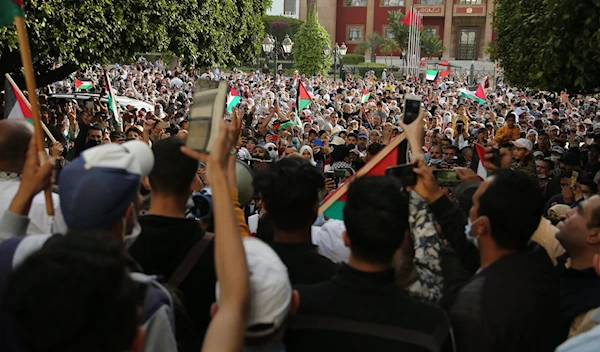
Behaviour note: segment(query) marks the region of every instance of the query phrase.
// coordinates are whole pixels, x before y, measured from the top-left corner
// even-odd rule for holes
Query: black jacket
[[[543,248],[532,242],[525,251],[503,257],[478,273],[458,291],[458,294],[447,307],[454,330],[458,351],[472,352],[517,351],[554,351],[558,341],[557,337],[559,329],[559,279],[552,262]]]
[[[282,243],[272,242],[270,245],[281,259],[288,269],[289,278],[292,285],[309,285],[319,283],[330,279],[335,273],[338,267],[337,265],[318,253],[316,247],[311,243]]]
[[[415,300],[402,291],[396,284],[393,270],[371,273],[359,271],[343,263],[337,274],[330,280],[317,285],[298,287],[300,298],[300,305],[297,315],[291,317],[290,326],[286,333],[286,346],[288,351],[421,351],[425,349],[410,343],[395,341],[387,338],[372,336],[358,332],[336,331],[340,324],[332,324],[333,330],[295,329],[296,321],[305,317],[332,319],[340,319],[353,322],[377,324],[383,332],[387,328],[403,328],[411,331],[410,336],[420,333],[432,334],[442,326],[448,325],[444,312],[441,308]],[[441,339],[444,344],[443,350],[451,350],[450,338],[445,334]]]
[[[139,221],[143,231],[129,249],[130,254],[144,270],[144,274],[159,275],[167,282],[190,248],[203,237],[204,233],[195,220],[148,215],[140,217]],[[214,265],[214,243],[211,242],[194,267],[179,287],[185,299],[189,315],[194,323],[198,333],[197,340],[190,350],[200,350],[204,335],[210,322],[210,306],[215,300],[215,293],[216,275]]]

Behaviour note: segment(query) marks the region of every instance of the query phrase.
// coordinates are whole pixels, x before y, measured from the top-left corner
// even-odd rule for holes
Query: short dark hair
[[[555,168],[555,165],[553,161],[549,158],[546,158],[544,159],[540,162],[541,164],[541,162],[546,163],[548,164],[548,168],[552,170]]]
[[[320,171],[306,160],[299,158],[285,158],[256,174],[254,181],[255,191],[261,196],[265,208],[271,217],[274,227],[286,231],[294,231],[313,223],[317,215],[316,209],[319,200],[318,193],[324,186],[324,178]]]
[[[152,191],[167,193],[178,194],[190,193],[190,186],[196,174],[198,167],[198,162],[182,153],[179,149],[185,144],[182,140],[176,137],[169,138],[160,140],[154,143],[152,148],[155,160],[153,169],[149,175],[149,179]]]
[[[408,197],[401,189],[401,185],[398,180],[389,176],[377,176],[369,177],[365,176],[357,179],[350,184],[343,213],[352,255],[368,262],[380,264],[390,264],[395,252],[400,246],[409,227],[408,218]]]
[[[78,351],[107,352],[115,352],[129,349],[135,337],[140,318],[138,311],[141,300],[141,293],[127,273],[128,260],[123,247],[115,237],[109,233],[95,230],[69,234],[65,236],[55,236],[48,240],[43,248],[29,256],[9,277],[4,302],[6,311],[13,317],[17,338],[27,352],[48,351],[74,352]]]
[[[533,234],[538,227],[543,213],[544,203],[542,194],[539,185],[535,184],[531,178],[523,172],[509,169],[500,169],[493,177],[487,189],[481,196],[479,200],[479,215],[488,217],[491,225],[492,237],[499,247],[514,250],[524,249]],[[515,214],[521,218],[516,222]]]
[[[580,184],[589,187],[591,191],[594,195],[598,193],[598,184],[592,180],[588,179],[583,179],[579,181]]]
[[[383,148],[381,144],[377,142],[370,144],[367,148],[367,152],[372,156],[374,156]]]
[[[104,132],[104,128],[100,127],[102,126],[96,125],[91,125],[88,130],[88,136],[91,131],[101,131],[102,133]]]
[[[358,139],[358,137],[356,133],[352,132],[349,132],[351,133],[348,133],[347,138],[354,137],[356,139]]]

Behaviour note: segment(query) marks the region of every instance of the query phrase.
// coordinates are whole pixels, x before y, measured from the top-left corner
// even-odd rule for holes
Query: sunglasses
[[[267,150],[270,151],[274,151],[277,149],[274,147],[268,147]]]

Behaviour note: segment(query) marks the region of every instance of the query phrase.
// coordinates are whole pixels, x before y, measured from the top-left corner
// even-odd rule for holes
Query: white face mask
[[[560,156],[551,156],[550,158],[552,162],[556,163],[557,162],[560,160]]]
[[[468,218],[468,222],[465,226],[465,234],[467,241],[468,241],[473,244],[476,248],[479,248],[478,241],[479,236],[475,237],[474,238],[471,234],[472,230],[472,225],[478,222],[478,221],[483,218],[481,217],[472,222],[471,222],[470,218]]]

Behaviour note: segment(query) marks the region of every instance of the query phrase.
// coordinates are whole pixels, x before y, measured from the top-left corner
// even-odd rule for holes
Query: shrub
[[[343,57],[343,64],[346,65],[355,65],[366,62],[365,61],[365,59],[364,55],[356,54],[348,54]]]

